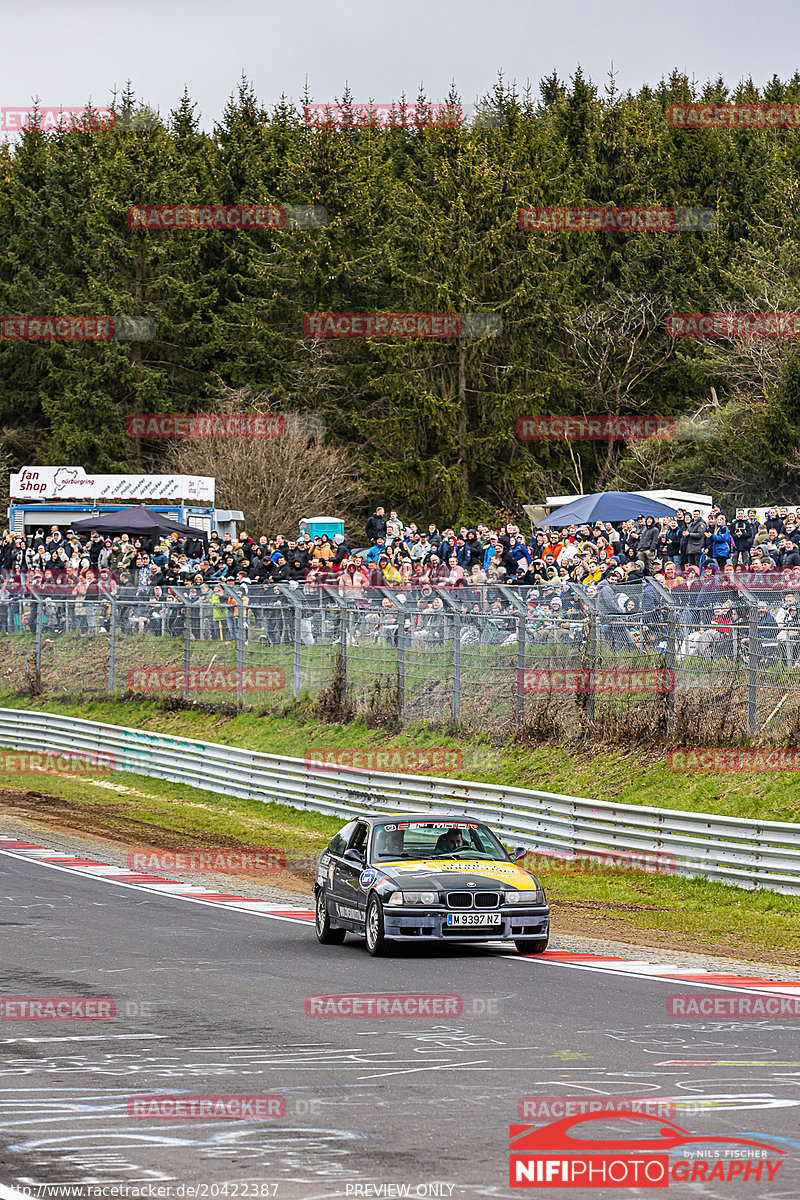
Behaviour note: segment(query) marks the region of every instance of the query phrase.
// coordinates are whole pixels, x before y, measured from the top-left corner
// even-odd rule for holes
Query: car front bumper
[[[506,908],[498,912],[499,923],[491,927],[447,926],[448,910],[406,907],[394,909],[385,905],[383,909],[385,937],[398,939],[415,938],[421,940],[476,941],[530,939],[546,938],[549,934],[550,909],[547,905],[515,907],[512,912]]]

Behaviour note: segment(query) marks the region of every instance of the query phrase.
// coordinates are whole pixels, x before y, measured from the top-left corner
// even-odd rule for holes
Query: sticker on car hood
[[[467,874],[500,882],[522,889],[528,889],[535,885],[533,876],[512,863],[508,863],[464,860],[460,861],[427,859],[415,861],[404,860],[382,864],[383,869],[391,871],[396,876],[404,873],[425,874]]]

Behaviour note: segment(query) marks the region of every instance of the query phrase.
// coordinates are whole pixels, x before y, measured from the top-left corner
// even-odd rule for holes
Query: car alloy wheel
[[[384,923],[381,903],[377,896],[373,895],[369,900],[366,917],[366,941],[368,952],[373,956],[379,956],[385,954],[387,947],[387,940],[384,933]]]
[[[320,887],[317,892],[315,916],[315,928],[318,941],[322,944],[341,944],[344,940],[346,931],[331,926],[326,900],[324,888]]]

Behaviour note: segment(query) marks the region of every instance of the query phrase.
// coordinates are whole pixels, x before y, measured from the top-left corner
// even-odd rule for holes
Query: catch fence
[[[618,586],[581,586],[561,580],[549,588],[500,585],[342,590],[282,583],[243,589],[227,584],[70,594],[22,589],[0,592],[0,644],[4,644],[3,687],[13,692],[99,696],[136,692],[260,708],[282,707],[303,696],[315,697],[334,714],[364,713],[388,727],[426,720],[481,730],[530,723],[571,731],[630,718],[669,725],[692,714],[718,737],[727,729],[727,742],[765,731],[774,742],[796,717],[800,696],[800,622],[793,596],[780,589],[714,586],[668,590],[654,581]],[[696,729],[695,744],[703,744],[703,727]]]

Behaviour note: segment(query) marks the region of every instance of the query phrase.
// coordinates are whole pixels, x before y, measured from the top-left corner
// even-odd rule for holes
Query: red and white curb
[[[314,910],[306,907],[286,905],[227,893],[154,875],[136,872],[91,859],[53,850],[27,841],[0,835],[0,854],[117,886],[256,915],[306,925],[314,921]],[[787,995],[800,995],[800,981],[779,981],[638,959],[548,949],[543,955],[529,956],[515,954],[508,956],[518,961],[629,977],[648,978],[665,981],[678,980],[692,987],[717,990],[726,989],[756,993],[764,992]],[[504,942],[486,944],[506,948]]]
[[[535,962],[545,960],[550,964],[632,977],[651,978],[667,981],[675,980],[693,987],[716,990],[729,989],[754,993],[763,992],[795,996],[800,995],[800,981],[778,981],[726,972],[717,972],[695,967],[680,967],[673,964],[657,963],[639,959],[627,959],[609,956],[553,950],[547,950],[543,956],[535,956]]]
[[[23,861],[27,861],[108,883],[162,895],[248,912],[277,919],[288,919],[305,923],[315,920],[313,909],[254,899],[234,894],[223,893],[200,885],[190,884],[160,876],[133,871],[91,859],[71,855],[22,840],[0,835],[0,853]]]

